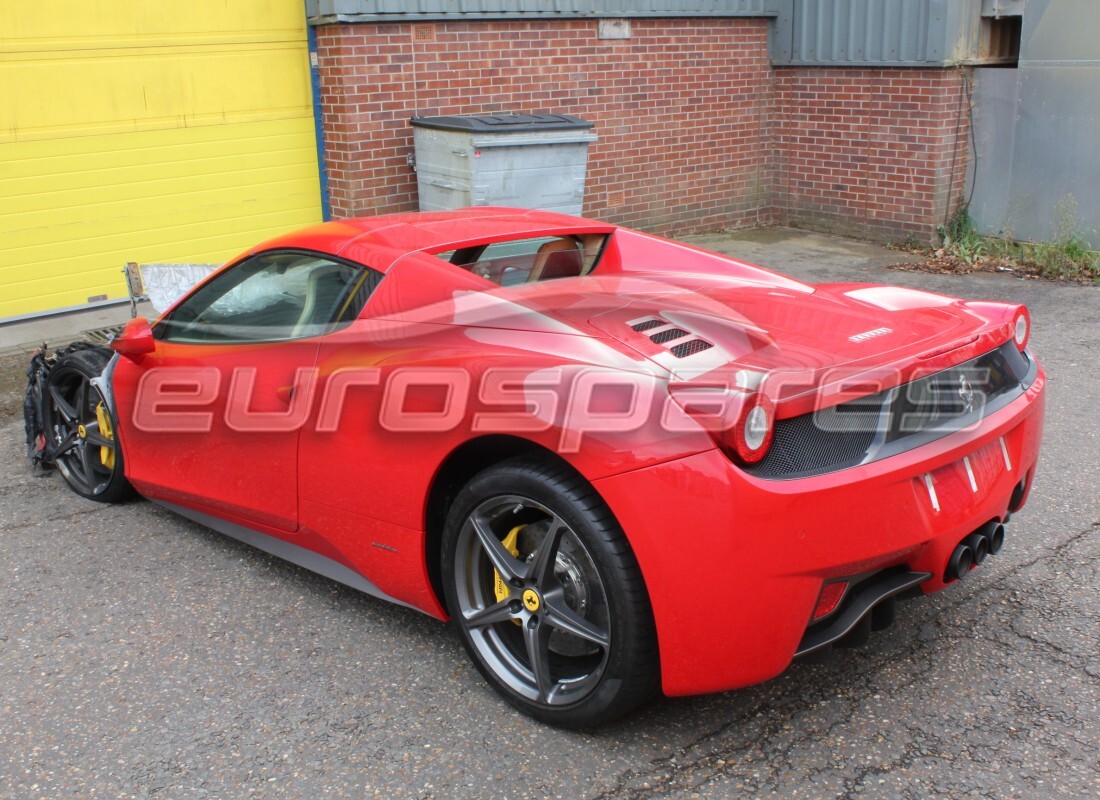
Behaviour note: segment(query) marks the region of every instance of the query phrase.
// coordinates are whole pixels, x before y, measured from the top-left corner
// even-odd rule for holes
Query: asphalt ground
[[[569,733],[538,725],[510,710],[478,677],[453,630],[424,616],[367,597],[199,527],[145,501],[107,508],[71,495],[57,475],[34,476],[24,456],[19,402],[23,355],[0,360],[0,798],[608,798],[709,797],[1094,798],[1100,795],[1100,448],[1097,435],[1100,289],[1020,280],[1008,275],[944,276],[882,270],[900,254],[856,242],[784,231],[769,230],[695,240],[810,280],[850,280],[893,283],[959,295],[1027,302],[1034,316],[1033,348],[1049,371],[1047,430],[1041,463],[1028,506],[1012,519],[1004,552],[950,590],[900,606],[898,622],[861,649],[839,651],[822,664],[794,664],[783,676],[756,687],[718,695],[663,701],[594,733]],[[706,574],[683,582],[706,602]]]

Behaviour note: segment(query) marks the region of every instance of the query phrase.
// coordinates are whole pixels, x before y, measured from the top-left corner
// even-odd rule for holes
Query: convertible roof
[[[283,248],[301,248],[350,258],[383,272],[387,271],[397,259],[411,252],[449,250],[476,243],[567,233],[610,233],[616,226],[553,212],[510,208],[479,207],[452,211],[400,214],[355,218],[326,223],[289,233],[258,245],[251,252]]]

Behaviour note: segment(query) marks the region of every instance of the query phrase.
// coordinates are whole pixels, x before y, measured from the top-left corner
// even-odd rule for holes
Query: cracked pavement
[[[786,231],[766,230],[692,239],[806,279],[887,282],[966,296],[1027,302],[1035,320],[1032,346],[1049,371],[1047,426],[1042,460],[1028,506],[1011,520],[1005,551],[948,591],[899,605],[897,622],[862,648],[840,651],[821,663],[800,663],[767,684],[725,694],[663,701],[593,734],[556,731],[517,715],[484,685],[449,628],[409,610],[384,604],[215,534],[144,501],[108,509],[75,497],[56,476],[33,476],[24,458],[18,405],[21,359],[3,359],[0,385],[0,672],[0,798],[630,798],[1091,798],[1100,796],[1100,455],[1096,427],[1100,380],[1093,371],[1100,346],[1100,290],[987,275],[961,277],[887,271],[879,266],[905,257],[862,243]]]

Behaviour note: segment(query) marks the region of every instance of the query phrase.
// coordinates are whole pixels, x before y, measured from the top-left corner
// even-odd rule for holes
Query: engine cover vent
[[[714,345],[701,339],[694,339],[675,345],[669,349],[676,358],[684,358],[709,349]]]
[[[653,342],[659,344],[663,344],[689,335],[687,330],[676,328],[672,328],[655,333],[650,337]]]

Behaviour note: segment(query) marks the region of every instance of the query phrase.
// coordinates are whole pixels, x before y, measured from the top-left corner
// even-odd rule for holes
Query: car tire
[[[46,381],[45,422],[51,460],[70,488],[82,497],[99,502],[112,503],[127,499],[135,493],[124,475],[124,462],[117,435],[117,422],[103,393],[92,381],[101,375],[111,358],[111,352],[97,347],[70,351],[60,356],[52,368]]]
[[[637,562],[621,528],[593,487],[567,465],[526,458],[505,461],[478,474],[460,491],[450,507],[443,536],[442,571],[445,596],[452,618],[475,665],[497,692],[518,709],[541,721],[566,728],[586,728],[605,723],[642,705],[659,693],[659,665],[656,633],[647,591]]]

